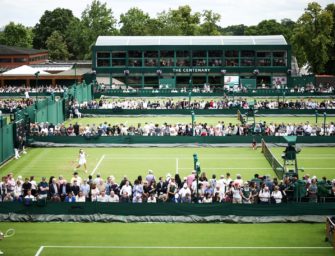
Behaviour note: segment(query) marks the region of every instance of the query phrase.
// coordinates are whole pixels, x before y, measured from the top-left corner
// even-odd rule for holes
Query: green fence
[[[49,136],[45,137],[37,136],[33,136],[28,139],[28,143],[52,143],[64,145],[79,144],[155,144],[193,144],[194,146],[198,146],[210,144],[251,144],[253,141],[253,136],[224,136],[220,137],[210,136],[194,136],[196,137],[188,136],[93,136],[89,137],[83,136]],[[326,144],[335,143],[335,136],[297,136],[297,143],[318,144]],[[280,136],[256,136],[257,143],[260,143],[262,138],[268,143],[282,143],[287,144],[286,140]]]
[[[191,110],[188,109],[147,109],[141,110],[117,109],[81,109],[80,112],[84,115],[190,115]],[[261,109],[257,111],[257,115],[315,115],[315,110],[307,109],[298,110],[296,109]],[[244,109],[233,108],[231,109],[198,109],[192,110],[197,115],[232,115],[236,116],[239,109],[242,114],[246,114],[248,110]],[[319,116],[323,115],[324,111],[328,115],[335,114],[335,109],[330,109],[326,110],[319,110]]]
[[[64,96],[64,98],[73,99],[73,98],[75,99],[80,103],[89,101],[93,99],[92,96],[92,84],[87,84],[84,82],[85,83],[75,85],[70,88]]]
[[[15,119],[16,121],[24,119],[27,122],[47,122],[56,124],[64,122],[65,118],[64,113],[64,99],[55,100],[55,97],[49,96],[42,100],[40,100],[35,104],[26,108],[15,113]]]
[[[7,124],[7,119],[3,119],[2,115],[1,117],[0,115],[0,164],[1,164],[10,158],[14,155],[14,151],[13,132],[13,124],[11,123]]]
[[[21,203],[1,203],[0,214],[11,214],[13,213],[25,215],[44,214],[46,219],[48,215],[79,215],[102,214],[106,214],[124,216],[188,216],[192,215],[197,216],[227,216],[231,215],[240,216],[289,216],[312,215],[330,215],[335,213],[335,203],[312,204],[308,203],[298,203],[259,205],[255,204],[250,205],[246,204],[242,205],[234,204],[185,204],[163,203],[152,204],[114,203],[100,203],[96,202],[88,203],[58,203],[48,202],[47,205],[34,205],[26,206]]]
[[[36,114],[36,121],[39,122],[47,122],[55,124],[60,123],[61,123],[65,120],[64,118],[63,99],[56,101],[51,97],[48,97],[48,98],[44,100],[37,103]]]

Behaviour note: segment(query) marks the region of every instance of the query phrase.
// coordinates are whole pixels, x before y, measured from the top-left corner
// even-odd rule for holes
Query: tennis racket
[[[0,240],[4,239],[2,238],[7,238],[11,237],[15,235],[15,229],[9,229],[3,234],[4,233],[0,232]]]
[[[70,163],[72,167],[73,168],[77,166],[77,162],[79,161],[73,161],[75,160],[71,161],[70,162]]]
[[[11,229],[13,228],[9,229],[8,229],[4,235],[4,239],[5,238],[11,237],[15,235],[15,229]]]

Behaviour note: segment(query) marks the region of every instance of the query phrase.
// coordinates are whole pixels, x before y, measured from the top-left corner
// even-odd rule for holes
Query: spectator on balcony
[[[102,202],[106,203],[110,201],[110,196],[107,195],[105,190],[102,190],[98,196],[97,197],[97,202]]]
[[[263,188],[259,191],[258,198],[259,196],[259,202],[262,204],[269,204],[270,202],[270,192],[268,187],[264,184]]]
[[[91,187],[91,201],[94,202],[92,201],[97,201],[97,197],[99,196],[100,192],[95,183],[93,183]]]
[[[120,192],[121,202],[131,202],[132,192],[132,188],[129,181],[128,180],[124,183],[126,184],[122,186]]]
[[[78,202],[86,202],[86,198],[83,192],[81,190],[75,198],[75,201]]]
[[[24,203],[25,205],[29,205],[33,202],[36,201],[36,197],[33,195],[31,190],[28,190],[27,193],[28,194],[24,196]]]
[[[49,194],[51,201],[55,201],[56,202],[60,201],[60,189],[58,184],[56,180],[56,178],[52,178],[51,183],[49,185]]]
[[[135,203],[142,203],[143,191],[143,186],[138,179],[134,181],[134,185],[132,190],[133,198],[132,202]]]
[[[39,198],[42,199],[46,199],[48,195],[49,189],[49,185],[46,181],[46,177],[42,177],[42,181],[38,184],[38,190]]]
[[[318,189],[317,182],[316,178],[314,178],[311,180],[311,184],[309,184],[307,190],[308,194],[309,202],[316,203],[317,203],[317,197]]]
[[[274,189],[271,194],[272,201],[277,204],[283,203],[282,202],[283,195],[279,188],[279,186],[275,186]]]
[[[71,191],[70,194],[69,192],[65,198],[64,202],[73,203],[75,203],[76,202],[76,198]]]
[[[109,196],[109,202],[114,203],[118,203],[119,201],[120,200],[118,195],[113,192],[115,191],[112,190]]]
[[[242,202],[242,196],[243,196],[241,191],[240,184],[238,183],[233,183],[233,187],[231,188],[232,196],[232,203],[235,204],[241,204]]]

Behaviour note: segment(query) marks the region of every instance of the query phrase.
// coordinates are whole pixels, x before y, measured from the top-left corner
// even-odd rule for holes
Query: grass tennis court
[[[104,178],[110,175],[115,176],[118,183],[125,174],[132,181],[136,179],[138,175],[146,176],[148,169],[153,170],[156,177],[164,176],[168,173],[173,175],[178,171],[181,177],[187,176],[193,169],[193,154],[197,152],[201,165],[201,170],[207,173],[209,179],[213,173],[217,175],[217,179],[222,174],[230,172],[233,178],[240,173],[245,180],[251,179],[255,173],[262,175],[268,174],[272,177],[276,176],[261,152],[260,148],[254,151],[250,148],[239,148],[235,147],[223,148],[209,148],[197,147],[196,144],[194,148],[85,148],[88,155],[88,166],[89,174],[95,175],[99,172]],[[71,178],[75,166],[79,149],[77,148],[32,148],[18,160],[12,160],[6,166],[1,167],[0,172],[2,176],[9,172],[13,172],[15,176],[21,175],[26,178],[33,174],[38,182],[42,176],[50,177],[62,175],[67,179]],[[304,167],[306,173],[319,178],[325,176],[329,179],[335,178],[335,148],[329,147],[304,147],[298,157],[299,168]],[[281,154],[284,148],[271,148],[278,160],[282,163]],[[83,177],[87,176],[81,168],[79,174]]]
[[[158,224],[90,223],[0,223],[0,231],[13,227],[16,231],[16,235],[0,242],[0,248],[7,255],[34,256],[76,256],[111,255],[134,256],[178,255],[209,256],[215,255],[240,256],[270,255],[275,256],[326,256],[335,254],[329,243],[325,242],[325,224],[170,224]]]
[[[85,118],[68,120],[64,123],[67,126],[72,123],[73,124],[77,122],[82,125],[90,124],[90,125],[94,124],[98,125],[105,122],[109,123],[113,125],[117,124],[121,124],[133,125],[137,126],[138,123],[142,124],[142,126],[146,123],[162,124],[165,123],[171,124],[186,123],[191,123],[191,115],[187,116],[180,116],[126,116],[104,117]],[[268,123],[296,123],[294,124],[303,123],[309,121],[313,126],[315,123],[315,117],[313,116],[256,116],[256,122],[262,122],[266,121]],[[196,123],[206,123],[210,125],[215,125],[219,122],[224,121],[226,125],[230,123],[235,124],[240,124],[236,117],[218,116],[196,116]],[[335,116],[327,116],[327,123],[335,122]],[[323,125],[323,117],[320,115],[318,119],[318,124],[319,126]]]

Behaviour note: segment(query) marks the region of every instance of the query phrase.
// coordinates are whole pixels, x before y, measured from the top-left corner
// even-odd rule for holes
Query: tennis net
[[[278,178],[282,179],[284,175],[284,170],[283,165],[279,163],[279,162],[270,150],[266,144],[266,143],[263,138],[262,141],[262,152],[269,163],[276,174]]]

